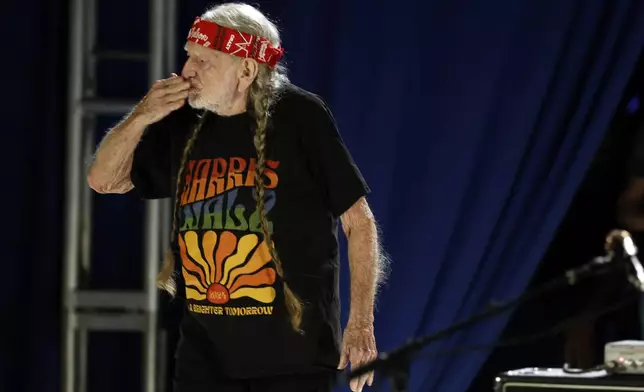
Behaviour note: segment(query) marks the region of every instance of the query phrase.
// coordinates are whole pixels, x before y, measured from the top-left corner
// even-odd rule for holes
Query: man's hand
[[[347,364],[351,362],[351,371],[360,367],[377,358],[377,350],[375,341],[373,325],[369,324],[359,326],[349,322],[344,332],[340,362],[338,368],[342,369],[346,368]],[[350,387],[353,392],[361,392],[366,382],[370,387],[373,383],[374,373],[370,372],[350,381]]]
[[[190,83],[174,73],[170,78],[156,82],[145,96],[135,107],[131,114],[127,116],[115,127],[107,133],[101,142],[89,170],[87,180],[90,187],[99,193],[125,193],[134,188],[130,178],[134,150],[147,126],[160,120],[173,111],[183,106],[187,97]]]
[[[135,108],[133,115],[142,119],[145,123],[149,125],[161,120],[173,111],[177,110],[184,105],[190,88],[190,83],[177,74],[173,74],[170,78],[156,81],[147,94]]]

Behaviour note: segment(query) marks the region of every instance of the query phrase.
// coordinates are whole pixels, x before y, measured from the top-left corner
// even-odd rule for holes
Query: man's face
[[[233,104],[238,88],[238,72],[239,61],[233,56],[214,50],[206,48],[192,42],[188,42],[185,47],[188,57],[182,71],[182,77],[191,83],[188,98],[188,102],[193,108],[210,110],[219,114],[225,114]]]

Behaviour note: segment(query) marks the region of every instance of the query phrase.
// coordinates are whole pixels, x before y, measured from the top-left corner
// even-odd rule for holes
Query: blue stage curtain
[[[330,104],[346,142],[374,192],[368,197],[382,229],[384,244],[393,261],[392,274],[379,299],[376,327],[379,349],[391,350],[413,336],[432,333],[485,308],[490,301],[510,299],[524,289],[554,234],[600,142],[644,44],[644,2],[637,0],[555,0],[305,1],[261,1],[257,2],[281,25],[292,81],[323,96]],[[6,87],[5,141],[2,155],[11,186],[4,192],[5,222],[4,282],[0,287],[4,325],[10,328],[0,354],[0,390],[59,391],[59,344],[64,138],[66,13],[65,1],[41,1],[9,4],[2,13],[6,53],[3,62]],[[489,353],[482,351],[456,357],[442,356],[414,363],[410,391],[462,392],[466,389]],[[112,49],[132,44],[130,37],[146,37],[145,6],[125,0],[100,2],[101,42]],[[115,344],[92,357],[90,373],[103,370],[94,390],[137,391],[136,366],[140,346]],[[129,248],[111,228],[140,213],[140,205],[126,197],[98,197],[101,242],[113,242],[115,252]],[[434,346],[434,350],[488,342],[497,338],[508,317],[499,317]],[[184,38],[191,20],[213,1],[180,2],[180,41]],[[124,268],[110,263],[112,259],[97,254],[97,270],[114,281],[137,282]],[[147,79],[125,72],[121,85],[112,71],[109,87],[131,88],[130,95],[142,95]],[[346,258],[343,262],[343,320],[347,318],[349,276]],[[132,232],[140,232],[139,224],[132,223]],[[114,374],[132,366],[118,378]]]
[[[452,0],[421,2],[396,1],[369,7],[359,2],[342,2],[342,12],[333,13],[317,9],[318,22],[304,16],[306,5],[294,2],[285,23],[294,79],[326,93],[346,141],[374,191],[369,200],[383,229],[385,244],[394,261],[390,281],[380,297],[376,326],[379,348],[387,350],[400,346],[409,337],[433,333],[484,309],[493,300],[509,300],[524,289],[544,253],[604,135],[644,43],[644,27],[637,18],[644,13],[644,3],[637,1],[484,1]],[[414,363],[410,391],[465,391],[489,353],[481,351],[458,356],[438,356]],[[431,347],[434,351],[489,342],[497,338],[508,317],[498,317]],[[343,276],[343,292],[348,293],[348,273]],[[344,295],[345,319],[349,302]]]
[[[0,158],[3,175],[1,198],[3,207],[2,252],[2,277],[0,285],[0,314],[3,336],[0,346],[0,391],[59,391],[60,353],[60,280],[62,241],[63,163],[66,72],[64,68],[65,57],[66,25],[62,0],[38,0],[29,3],[19,2],[4,3],[0,18],[2,29],[2,57],[0,61],[3,76],[2,121],[3,141],[0,146]]]

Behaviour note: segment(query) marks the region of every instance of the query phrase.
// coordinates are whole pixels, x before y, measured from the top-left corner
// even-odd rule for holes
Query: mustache
[[[199,81],[192,79],[188,79],[187,81],[189,82],[190,86],[190,88],[195,89],[195,88],[200,89],[201,87],[201,83]]]

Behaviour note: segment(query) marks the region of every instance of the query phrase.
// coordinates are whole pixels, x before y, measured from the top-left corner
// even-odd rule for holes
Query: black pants
[[[220,380],[209,382],[186,382],[179,380],[174,380],[174,392],[331,392],[333,388],[336,379],[337,373],[326,373],[307,375],[289,375],[243,380]]]

